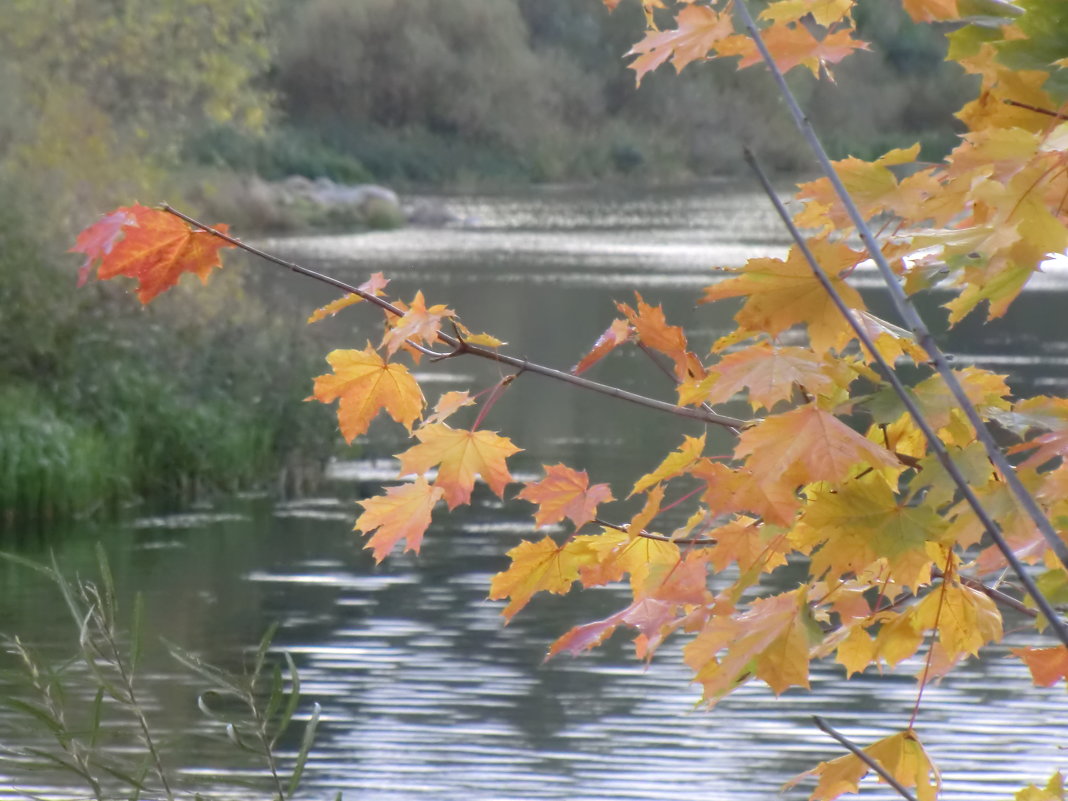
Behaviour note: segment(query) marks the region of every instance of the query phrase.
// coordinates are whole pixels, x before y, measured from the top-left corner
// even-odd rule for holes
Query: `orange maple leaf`
[[[315,378],[313,397],[326,404],[340,398],[338,417],[342,434],[348,442],[366,431],[372,420],[383,407],[393,419],[411,430],[412,424],[421,414],[425,401],[417,383],[405,366],[384,361],[369,342],[364,350],[334,350],[326,357],[335,372]]]
[[[929,22],[958,19],[960,16],[956,0],[903,0],[903,5],[905,9],[916,22]]]
[[[400,319],[391,323],[391,328],[385,333],[381,345],[386,348],[388,355],[393,355],[408,339],[419,340],[432,345],[437,337],[443,319],[455,316],[454,312],[441,303],[428,308],[421,291],[417,291],[411,305]]]
[[[1046,648],[1021,648],[1011,649],[1012,653],[1023,661],[1029,667],[1035,686],[1052,686],[1062,679],[1068,676],[1068,648],[1063,646]]]
[[[832,414],[811,403],[781,414],[771,416],[741,433],[733,455],[738,459],[747,458],[746,466],[759,483],[796,486],[818,481],[838,482],[844,479],[855,465],[863,463],[875,466],[901,466],[894,455],[851,429]]]
[[[823,363],[812,351],[798,347],[775,347],[762,342],[744,349],[730,353],[709,369],[709,375],[701,381],[685,382],[678,387],[680,402],[685,404],[705,402],[713,404],[726,402],[743,388],[748,388],[750,401],[754,409],[765,408],[770,409],[781,400],[788,400],[793,396],[795,385],[803,388],[811,395],[819,395],[832,388],[834,382],[823,370]]]
[[[630,340],[632,331],[627,320],[616,319],[596,340],[592,349],[572,368],[571,372],[576,375],[581,374],[611,351]]]
[[[748,331],[763,331],[773,337],[797,323],[807,324],[811,344],[817,352],[845,345],[853,336],[852,329],[836,308],[833,301],[813,273],[802,253],[794,245],[785,261],[775,258],[752,258],[732,277],[706,288],[701,303],[732,297],[745,297],[746,301],[735,317],[739,325]],[[811,251],[831,279],[831,283],[849,308],[862,310],[866,307],[858,292],[844,281],[846,273],[864,258],[866,254],[851,249],[842,243],[822,238],[808,241]]]
[[[806,593],[802,589],[755,600],[746,612],[729,617],[714,617],[707,622],[699,635],[684,648],[684,660],[696,672],[695,680],[704,686],[704,701],[712,705],[730,692],[751,672],[768,683],[777,695],[790,686],[809,686],[809,650],[822,636],[808,609]],[[724,648],[727,652],[718,660],[715,655]]]
[[[831,64],[837,63],[858,49],[868,49],[867,43],[852,38],[849,29],[834,31],[818,39],[805,27],[800,25],[775,24],[761,31],[761,35],[777,66],[784,74],[798,66],[804,66],[817,76]],[[749,35],[738,34],[724,39],[716,45],[720,57],[741,56],[738,70],[763,62],[763,57]]]
[[[539,509],[535,514],[535,522],[538,527],[558,522],[567,517],[579,528],[596,518],[597,505],[614,500],[609,485],[601,483],[590,487],[587,471],[577,471],[562,464],[543,466],[547,476],[539,482],[529,482],[517,497],[538,505]]]
[[[681,380],[704,374],[700,361],[689,351],[686,336],[681,327],[668,325],[661,306],[649,306],[639,293],[635,293],[637,302],[637,312],[627,304],[617,303],[617,309],[626,316],[642,345],[658,351],[671,358],[675,365],[676,376]]]
[[[511,599],[502,614],[508,621],[525,606],[536,592],[544,590],[556,594],[566,593],[579,575],[579,568],[595,559],[595,554],[574,540],[559,547],[549,536],[537,542],[524,541],[507,553],[512,562],[508,569],[494,576],[488,597],[492,600]]]
[[[354,293],[349,293],[316,310],[307,320],[308,325],[330,316],[336,315],[342,309],[363,301],[363,297]],[[389,279],[385,278],[383,273],[378,272],[373,274],[368,280],[357,287],[362,291],[375,296],[383,295],[382,290],[389,284]]]
[[[638,56],[628,66],[635,70],[638,83],[645,75],[670,59],[678,72],[691,62],[705,58],[716,43],[735,32],[730,12],[720,13],[704,5],[689,5],[680,11],[676,18],[677,29],[667,31],[650,30],[642,40],[633,46],[627,55]]]
[[[358,501],[365,511],[357,518],[354,528],[366,534],[373,534],[365,547],[372,549],[375,561],[380,562],[393,548],[399,540],[406,540],[405,550],[418,552],[423,536],[431,521],[432,509],[445,493],[441,488],[429,485],[421,475],[413,483],[387,488],[385,495]]]
[[[194,273],[205,283],[212,270],[221,266],[219,251],[233,245],[205,231],[193,229],[178,217],[167,212],[138,205],[120,208],[80,233],[71,252],[85,253],[87,257],[79,272],[79,284],[83,282],[94,264],[98,267],[97,277],[102,281],[124,275],[138,280],[137,298],[144,304],[176,284],[183,273]],[[226,225],[217,225],[216,229],[224,233],[228,230]]]
[[[401,462],[402,474],[421,474],[438,465],[438,472],[434,485],[443,488],[449,509],[469,502],[476,477],[480,475],[499,498],[512,477],[506,466],[506,458],[522,450],[508,439],[490,431],[470,431],[452,428],[442,422],[420,427],[415,433],[419,443],[398,456]]]

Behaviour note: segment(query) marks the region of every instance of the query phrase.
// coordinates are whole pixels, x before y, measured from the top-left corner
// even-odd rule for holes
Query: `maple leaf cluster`
[[[509,550],[510,565],[493,578],[489,592],[509,621],[537,595],[621,584],[630,594],[615,614],[574,627],[550,645],[549,655],[583,653],[623,628],[632,631],[637,657],[650,660],[667,637],[684,634],[683,657],[710,706],[754,678],[776,693],[808,685],[811,660],[834,657],[847,676],[914,663],[921,686],[1003,638],[1002,594],[982,582],[1007,568],[1010,554],[995,545],[945,466],[951,461],[998,524],[1013,558],[1031,566],[1048,596],[1068,600],[1067,569],[1011,493],[977,437],[977,431],[912,334],[873,315],[849,280],[870,257],[855,246],[857,227],[827,177],[799,185],[795,220],[807,237],[783,258],[756,257],[737,269],[720,269],[699,301],[739,303],[734,330],[703,353],[693,350],[685,332],[642,296],[615,305],[618,315],[565,377],[576,382],[619,348],[639,347],[674,377],[676,397],[667,410],[730,430],[733,448],[712,447],[707,433],[687,437],[623,493],[564,463],[549,466],[513,496],[535,506],[534,522],[548,533]],[[880,220],[879,246],[909,294],[940,284],[955,291],[946,309],[951,324],[983,305],[989,317],[1002,315],[1049,253],[1068,248],[1068,123],[1047,83],[1053,70],[1016,71],[1002,63],[996,42],[1026,39],[1025,31],[1008,17],[996,33],[977,37],[966,24],[954,36],[951,55],[982,79],[981,96],[958,114],[968,129],[943,165],[918,164],[919,147],[896,149],[871,162],[847,157],[833,167],[865,218]],[[431,411],[406,360],[472,355],[495,359],[501,342],[466,330],[454,311],[416,294],[410,303],[385,298],[388,281],[380,273],[310,317],[311,323],[365,300],[385,311],[381,340],[328,354],[331,371],[315,379],[312,399],[336,404],[340,431],[350,443],[383,414],[407,429],[414,443],[398,457],[402,482],[365,501],[355,524],[378,562],[398,547],[417,552],[438,508],[470,504],[478,480],[503,499],[513,480],[506,462],[520,449],[506,437],[479,427],[511,378],[479,393],[444,392]],[[137,206],[118,209],[82,233],[74,249],[87,255],[80,276],[137,278],[139,299],[146,303],[190,271],[204,279],[218,264],[218,249],[241,243],[162,211]],[[1018,475],[1063,538],[1068,512],[1068,400],[1046,396],[1014,401],[1004,376],[971,366],[954,372],[963,393],[983,418],[1017,441],[1009,448]],[[644,1],[649,28],[630,53],[637,79],[668,61],[677,69],[710,58],[737,57],[740,69],[760,60],[754,40],[740,31],[728,3]],[[762,36],[780,70],[804,66],[819,74],[865,44],[853,38],[852,0],[776,0],[761,11]],[[905,730],[877,741],[863,751],[921,799],[935,798],[941,780],[910,721]],[[813,798],[830,799],[855,789],[870,765],[853,754],[818,766]],[[1014,648],[1040,686],[1068,678],[1068,646]],[[947,453],[944,461],[887,382],[886,365],[907,367],[914,379],[907,393]],[[957,0],[905,0],[905,8],[919,21],[959,20]],[[767,591],[766,574],[800,562],[808,573],[787,589]],[[445,422],[481,401],[481,410],[467,429]],[[729,419],[716,411],[725,403],[751,416]],[[826,285],[813,273],[805,249],[828,275]],[[1038,614],[1036,635],[1050,622]],[[861,347],[862,332],[877,352]]]

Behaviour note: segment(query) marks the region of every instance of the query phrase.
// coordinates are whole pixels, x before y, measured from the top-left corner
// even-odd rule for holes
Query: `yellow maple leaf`
[[[830,297],[813,273],[802,253],[794,245],[785,261],[775,258],[752,258],[732,277],[706,288],[701,303],[734,297],[743,297],[747,299],[735,318],[740,327],[750,331],[760,331],[775,336],[796,324],[803,323],[807,325],[810,340],[816,352],[844,346],[853,336],[852,329],[838,311]],[[809,247],[830,278],[833,286],[850,308],[861,310],[866,307],[858,292],[846,283],[845,274],[866,256],[841,243],[822,238],[808,241]]]
[[[414,483],[388,488],[384,496],[379,496],[358,502],[365,510],[357,519],[354,528],[366,534],[373,534],[365,547],[372,549],[375,561],[380,562],[391,551],[398,541],[405,540],[405,550],[418,552],[423,536],[431,521],[432,509],[445,493],[441,488],[430,486],[421,475]]]
[[[470,431],[452,428],[442,422],[420,427],[415,433],[419,443],[398,456],[401,463],[401,475],[422,474],[433,467],[438,466],[438,472],[434,485],[444,490],[446,501],[450,509],[469,502],[476,476],[481,476],[495,494],[501,496],[511,477],[506,465],[506,458],[521,450],[508,439],[490,431]]]
[[[651,588],[658,586],[681,559],[679,546],[671,542],[643,537],[631,537],[627,534],[613,529],[605,529],[601,534],[578,537],[575,542],[590,554],[592,558],[580,568],[580,577],[584,586],[589,587],[599,586],[621,580],[624,575],[629,574],[633,594],[636,599],[645,597]]]
[[[684,648],[684,660],[695,672],[695,678],[704,688],[703,700],[713,705],[731,691],[753,671],[778,694],[790,686],[808,686],[809,648],[820,636],[808,609],[805,589],[800,589],[755,600],[747,611],[730,617],[717,616],[710,619],[695,639]],[[726,653],[718,659],[715,654],[724,649]]]
[[[854,5],[854,0],[781,0],[781,2],[773,2],[761,12],[760,18],[777,22],[795,22],[811,14],[813,18],[819,25],[828,26],[848,16]]]
[[[654,471],[641,477],[635,484],[628,497],[632,496],[666,480],[682,474],[695,464],[701,456],[705,446],[705,435],[695,438],[686,436],[680,449],[668,455]]]
[[[977,655],[980,648],[987,643],[1000,640],[1002,636],[1002,620],[994,601],[981,592],[956,582],[943,582],[938,589],[927,594],[914,610],[914,625],[922,630],[937,629],[940,642],[948,658],[953,659],[968,654]]]
[[[855,673],[863,672],[876,658],[877,650],[875,641],[861,625],[851,627],[848,631],[848,636],[838,644],[835,659],[846,668],[846,677],[850,677]]]
[[[919,801],[935,801],[941,788],[941,777],[914,731],[910,729],[882,739],[862,750],[905,788],[916,788],[916,796]],[[822,763],[814,769],[801,774],[786,784],[783,789],[789,789],[804,779],[813,776],[819,776],[819,783],[810,797],[813,801],[830,801],[844,793],[857,791],[861,780],[869,771],[869,767],[857,756],[850,754],[831,761]]]
[[[508,569],[494,576],[488,597],[492,600],[510,599],[502,614],[508,621],[525,606],[536,592],[544,590],[556,594],[566,593],[579,575],[579,568],[593,560],[596,556],[580,543],[573,540],[559,547],[549,536],[537,542],[524,541],[507,553],[512,561]]]
[[[326,357],[334,372],[316,378],[312,397],[324,403],[339,399],[338,418],[342,434],[348,442],[366,431],[372,420],[382,408],[395,420],[410,430],[413,422],[421,415],[425,401],[417,383],[404,365],[387,363],[369,343],[364,350],[334,350]]]

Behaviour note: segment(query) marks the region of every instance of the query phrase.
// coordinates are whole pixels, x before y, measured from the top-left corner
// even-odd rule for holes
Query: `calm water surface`
[[[322,704],[324,722],[307,774],[303,796],[391,801],[660,800],[741,801],[808,797],[811,782],[781,794],[783,781],[841,752],[810,723],[818,713],[855,741],[868,742],[905,726],[915,700],[917,661],[886,677],[873,674],[845,683],[836,665],[816,666],[811,693],[794,690],[777,699],[761,684],[746,685],[712,711],[699,708],[676,642],[665,645],[649,668],[635,661],[624,634],[591,655],[542,662],[547,644],[571,625],[608,615],[625,603],[623,594],[609,588],[561,598],[539,598],[505,628],[499,603],[484,600],[491,576],[506,565],[504,551],[535,534],[525,502],[501,502],[481,487],[471,507],[436,516],[419,558],[399,554],[377,567],[351,532],[355,502],[393,477],[404,430],[385,423],[364,440],[361,460],[334,464],[323,496],[286,503],[251,497],[103,526],[19,539],[24,552],[41,558],[51,546],[68,569],[91,573],[93,541],[106,544],[124,597],[143,591],[153,630],[217,662],[234,668],[272,620],[281,623],[276,644],[296,657],[307,699]],[[738,187],[714,186],[630,197],[601,189],[445,199],[467,222],[455,228],[277,240],[267,244],[276,251],[355,283],[382,269],[403,299],[422,287],[429,302],[450,304],[472,330],[488,330],[512,343],[508,351],[566,369],[615,317],[612,299],[629,300],[637,290],[688,329],[699,348],[729,330],[733,306],[693,308],[695,293],[712,279],[711,267],[739,265],[751,255],[782,253],[787,245],[764,198]],[[969,664],[926,692],[918,729],[943,770],[946,799],[999,799],[1065,765],[1068,722],[1064,691],[1034,689],[1020,664],[997,658],[1001,645],[983,665]],[[517,480],[533,479],[541,465],[563,460],[611,483],[619,497],[647,465],[701,427],[524,375],[493,409],[484,426],[506,430],[525,451],[512,460]],[[1062,392],[1068,387],[1068,331],[1062,323],[1067,282],[1053,269],[995,330],[967,324],[946,340],[959,360],[1006,372],[1022,390]],[[171,736],[166,749],[189,784],[212,789],[228,778],[257,779],[195,707],[198,684],[156,649],[149,658],[145,689],[154,725]],[[58,655],[74,636],[54,591],[27,572],[0,565],[0,627]],[[59,776],[21,771],[19,749],[47,745],[48,739],[0,711],[0,797],[86,797]],[[430,391],[489,386],[500,377],[495,366],[456,360],[418,368]],[[667,381],[643,360],[625,353],[597,367],[596,378],[671,399]],[[264,289],[296,320],[333,295],[285,274],[272,274]],[[375,319],[359,307],[328,323],[339,345],[360,346],[378,333]],[[874,311],[891,317],[871,275],[856,277]],[[874,785],[864,795],[872,800],[898,797]],[[1024,627],[1007,644],[1038,642]]]

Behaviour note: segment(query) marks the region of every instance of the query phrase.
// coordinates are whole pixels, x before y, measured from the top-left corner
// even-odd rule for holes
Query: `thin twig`
[[[1044,108],[1021,102],[1010,99],[1003,99],[1005,104],[1024,109],[1052,117],[1059,120],[1068,120],[1068,114],[1057,112]]]
[[[1026,605],[1016,598],[1002,591],[985,584],[980,580],[964,576],[957,573],[956,578],[962,584],[983,593],[992,600],[1015,611],[1032,618],[1037,618],[1039,613]],[[937,567],[932,567],[931,574],[933,578],[945,578],[942,570]]]
[[[1050,623],[1059,640],[1068,646],[1068,628],[1057,618],[1049,601],[1041,592],[1002,534],[1000,529],[960,470],[936,432],[924,417],[923,412],[898,378],[891,364],[883,358],[875,344],[856,318],[821,266],[783,204],[764,171],[760,167],[752,153],[747,149],[745,156],[779,215],[820,284],[830,297],[858,338],[878,365],[911,416],[924,435],[931,450],[970,506],[977,517],[1005,558],[1041,612],[1050,618]],[[967,396],[958,397],[958,403],[963,407],[967,407],[964,414],[974,415],[976,422],[972,422],[978,436],[980,427],[989,438],[989,432]],[[960,390],[960,385],[952,374],[941,350],[930,341],[930,334],[926,333],[930,346],[926,349],[932,359],[938,358],[945,366],[954,385]],[[1006,481],[1011,476],[1019,485],[1019,480],[1002,453],[991,438],[988,453],[994,452],[1007,468]],[[751,32],[777,76],[782,76],[759,36],[754,25]],[[873,240],[868,247],[873,255],[877,254],[884,264],[881,253]],[[1050,528],[1050,532],[1054,540],[1061,546],[1061,550],[1054,549],[1059,556],[1065,545]],[[1022,492],[1037,510],[1037,505],[1029,492],[1020,485]],[[887,283],[901,290],[891,272]],[[743,11],[743,16],[750,16],[743,2],[737,2],[737,6]],[[1038,517],[1050,525],[1049,521],[1038,508]],[[828,167],[829,174],[834,175],[834,168]],[[789,92],[784,81],[782,91]],[[815,147],[820,145],[817,139]],[[846,194],[844,186],[842,192]],[[995,461],[995,466],[1000,463]]]
[[[874,771],[907,801],[917,801],[914,795],[898,781],[880,764],[850,740],[839,733],[820,716],[813,716],[813,720],[816,726],[838,742]]]
[[[440,331],[437,339],[454,349],[450,354],[433,353],[438,357],[468,354],[554,379],[584,389],[677,416],[736,430],[749,427],[758,421],[744,420],[654,399],[616,387],[599,383],[530,361],[500,353],[493,349],[474,345]],[[207,225],[165,204],[161,204],[161,209],[216,237],[269,262],[348,293],[354,294],[392,314],[402,316],[404,312],[392,303],[339,280],[268,253]]]
[[[698,538],[678,539],[667,536],[647,531],[643,529],[637,533],[637,537],[664,542],[671,542],[680,545],[707,545],[709,546],[717,544],[717,540],[713,538]],[[630,533],[629,527],[617,524],[611,523],[600,518],[594,518],[593,523],[625,533]]]

